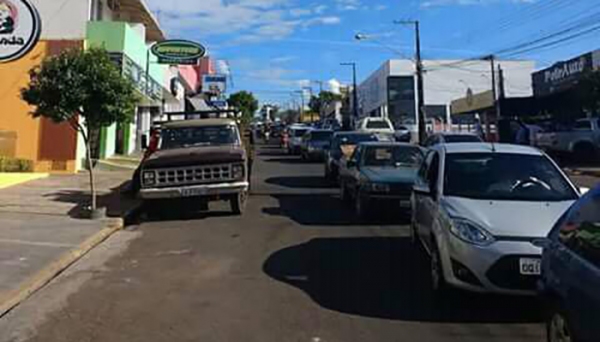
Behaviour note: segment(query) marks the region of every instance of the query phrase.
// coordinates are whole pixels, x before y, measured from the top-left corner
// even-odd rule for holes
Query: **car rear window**
[[[376,120],[371,120],[367,122],[366,127],[368,129],[389,129],[391,128],[388,122],[384,121]]]
[[[445,143],[461,143],[478,142],[482,142],[482,140],[478,137],[474,135],[445,135],[444,138]]]
[[[297,130],[293,130],[293,136],[296,137],[301,137],[305,135],[308,131],[307,129],[295,129]]]
[[[326,141],[330,140],[333,134],[333,132],[321,131],[313,131],[311,134],[311,140],[316,141]]]

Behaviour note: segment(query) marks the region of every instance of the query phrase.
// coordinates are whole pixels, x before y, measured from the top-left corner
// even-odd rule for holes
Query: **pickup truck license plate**
[[[520,274],[523,275],[540,275],[541,273],[541,259],[525,258],[521,258],[520,261]]]
[[[194,188],[190,189],[184,189],[181,191],[181,195],[184,197],[189,197],[202,196],[207,194],[207,189],[201,188]]]

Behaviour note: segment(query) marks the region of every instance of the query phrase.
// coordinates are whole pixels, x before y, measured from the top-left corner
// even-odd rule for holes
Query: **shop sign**
[[[220,95],[226,92],[227,76],[225,75],[203,75],[202,82],[202,86],[203,92],[215,95]]]
[[[0,0],[0,63],[5,62],[13,61],[21,58],[33,49],[39,40],[41,32],[41,19],[39,13],[29,0]]]
[[[183,65],[193,65],[198,64],[199,58],[205,57],[206,50],[203,46],[197,43],[185,40],[167,40],[155,44],[151,47],[151,51],[158,59],[158,64]]]
[[[589,53],[568,61],[558,63],[547,69],[537,72],[533,74],[533,83],[535,96],[543,96],[569,89],[575,85],[581,78],[586,73],[593,70],[593,53]]]

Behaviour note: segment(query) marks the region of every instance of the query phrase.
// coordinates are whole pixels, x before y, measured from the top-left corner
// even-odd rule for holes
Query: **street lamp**
[[[406,56],[404,52],[393,47],[385,43],[379,39],[374,35],[369,35],[361,33],[359,33],[355,35],[355,40],[360,41],[372,41],[378,44],[378,45],[387,49],[403,58],[409,59],[413,61],[415,60],[411,58]]]
[[[355,121],[358,117],[358,101],[357,90],[358,92],[357,85],[356,66],[356,62],[347,62],[343,63],[340,63],[340,65],[345,66],[351,66],[353,71],[353,112]]]

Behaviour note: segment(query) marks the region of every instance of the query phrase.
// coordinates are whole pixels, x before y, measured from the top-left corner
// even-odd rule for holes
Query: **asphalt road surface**
[[[350,209],[340,203],[337,190],[322,179],[323,168],[320,163],[308,164],[284,155],[277,148],[263,147],[255,167],[253,194],[244,217],[231,216],[226,205],[212,205],[209,213],[196,213],[177,210],[142,221],[139,226],[116,235],[6,318],[0,325],[0,341],[71,342],[99,341],[114,342],[154,341],[335,342],[364,341],[544,341],[539,302],[532,298],[482,296],[459,294],[442,303],[433,301],[428,284],[428,259],[420,249],[411,246],[405,219],[400,212],[381,212],[370,226],[360,225]]]

